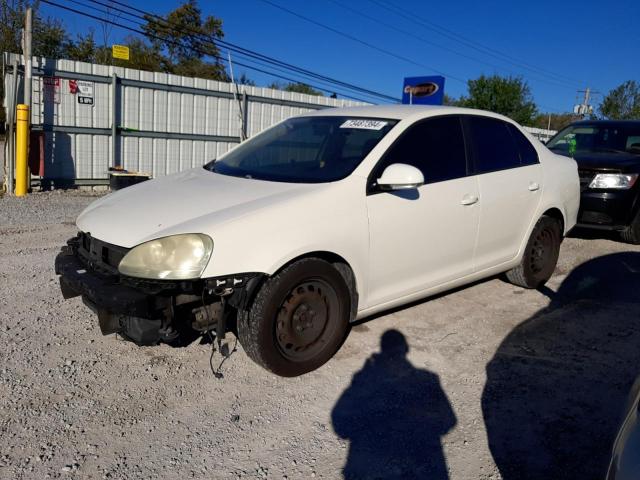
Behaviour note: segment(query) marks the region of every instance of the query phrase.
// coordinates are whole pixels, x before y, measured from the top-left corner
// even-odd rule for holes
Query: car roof
[[[500,119],[511,123],[515,123],[510,119],[497,113],[481,110],[450,106],[430,105],[406,105],[377,105],[337,108],[330,108],[318,110],[306,113],[300,116],[346,116],[376,118],[393,119],[399,120],[410,119],[418,119],[422,117],[434,116],[440,114],[461,114],[486,116]]]
[[[616,126],[640,126],[640,120],[583,120],[571,123],[570,125],[582,125],[587,126],[594,125],[615,127]]]

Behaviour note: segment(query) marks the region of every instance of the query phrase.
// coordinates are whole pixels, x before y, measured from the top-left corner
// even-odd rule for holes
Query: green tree
[[[576,120],[579,120],[580,117],[572,113],[539,113],[533,120],[529,126],[546,129],[549,127],[552,130],[560,130]]]
[[[91,28],[86,35],[78,34],[75,43],[72,39],[67,42],[63,56],[69,59],[85,62],[95,62],[96,60],[97,47],[94,38],[94,32]]]
[[[203,17],[196,0],[189,0],[168,14],[164,21],[152,16],[146,16],[146,24],[142,27],[150,42],[159,51],[168,57],[167,67],[173,73],[181,75],[196,76],[218,80],[228,81],[228,76],[220,59],[220,52],[214,40],[223,38],[222,21],[212,16]],[[213,57],[214,62],[205,62],[206,57]]]
[[[640,119],[640,84],[633,80],[629,80],[609,92],[603,100],[599,107],[600,114],[608,119],[622,120],[631,119]]]
[[[96,54],[96,63],[111,64],[121,67],[130,68],[148,71],[157,71],[173,73],[173,68],[168,58],[162,54],[157,45],[147,43],[143,38],[132,36],[127,36],[121,43],[129,48],[129,60],[113,59],[111,46],[103,47],[99,48]]]
[[[465,107],[487,110],[502,114],[521,124],[527,125],[531,123],[537,112],[528,84],[521,77],[502,77],[497,75],[489,76],[483,75],[476,79],[468,81],[468,97],[461,97],[458,104]]]
[[[240,84],[241,85],[252,86],[256,86],[256,82],[251,79],[244,73],[242,73],[240,77],[236,79],[236,83]]]
[[[324,94],[320,91],[315,89],[306,83],[298,82],[295,83],[293,82],[285,84],[277,81],[272,83],[267,87],[269,88],[305,94],[311,95],[322,96]]]
[[[40,5],[37,1],[30,4],[33,9],[33,42],[32,47],[34,56],[44,56],[58,58],[62,56],[69,42],[67,33],[62,23],[58,20],[47,17],[43,18],[38,14]],[[0,52],[22,53],[21,38],[26,9],[29,4],[26,0],[0,0]],[[0,124],[5,125],[5,109],[0,107]],[[4,98],[4,82],[0,82],[0,97]]]
[[[459,106],[460,101],[450,96],[445,93],[443,97],[443,105],[450,106]]]
[[[61,21],[48,17],[44,18],[39,15],[40,2],[33,2],[31,5],[33,9],[33,43],[32,47],[34,56],[44,56],[58,58],[63,52],[68,40],[68,35]],[[29,4],[26,0],[0,0],[0,52],[22,53],[21,38],[26,9]]]

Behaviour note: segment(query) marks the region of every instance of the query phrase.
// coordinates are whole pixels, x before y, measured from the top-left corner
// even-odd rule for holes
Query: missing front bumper
[[[77,243],[71,240],[68,246],[62,248],[55,261],[55,271],[60,277],[60,287],[64,298],[82,296],[83,302],[97,314],[101,331],[105,335],[117,333],[139,345],[153,345],[160,342],[173,343],[182,341],[179,337],[192,339],[207,331],[218,330],[219,324],[226,325],[222,320],[245,307],[265,275],[255,273],[219,278],[201,279],[182,282],[151,282],[107,273],[83,261],[77,250]],[[222,296],[226,298],[226,302],[221,301]]]

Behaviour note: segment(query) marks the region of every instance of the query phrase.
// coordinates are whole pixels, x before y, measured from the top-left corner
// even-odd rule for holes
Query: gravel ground
[[[96,197],[85,193],[55,192],[30,195],[27,199],[0,197],[0,479],[84,478],[150,479],[155,478],[402,478],[451,479],[602,478],[612,440],[628,388],[640,370],[639,327],[640,249],[608,238],[574,237],[565,240],[556,274],[543,291],[526,291],[494,278],[358,324],[334,359],[317,371],[300,378],[281,379],[262,370],[247,359],[240,347],[223,366],[224,378],[213,379],[209,365],[210,345],[197,341],[185,348],[158,347],[142,348],[99,332],[95,316],[77,298],[65,301],[60,294],[52,262],[61,245],[75,233],[74,217]]]

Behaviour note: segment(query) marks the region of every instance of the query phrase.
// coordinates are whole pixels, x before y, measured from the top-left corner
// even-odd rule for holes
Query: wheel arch
[[[359,299],[359,284],[356,273],[349,262],[342,256],[334,252],[323,250],[317,250],[304,253],[294,257],[282,264],[274,271],[273,275],[284,269],[295,262],[308,258],[318,258],[332,264],[345,280],[349,288],[351,309],[350,316],[350,321],[354,321],[357,314]]]
[[[523,237],[517,254],[514,260],[520,259],[524,252],[528,241],[532,232],[540,218],[547,216],[554,218],[561,222],[561,229],[563,238],[568,233],[566,229],[566,217],[561,208],[557,207],[552,204],[538,210],[538,215],[533,217],[525,236]]]
[[[557,220],[561,222],[561,230],[564,234],[568,233],[565,230],[566,224],[565,220],[564,215],[560,209],[556,207],[552,207],[547,209],[543,212],[542,216],[548,216]]]

